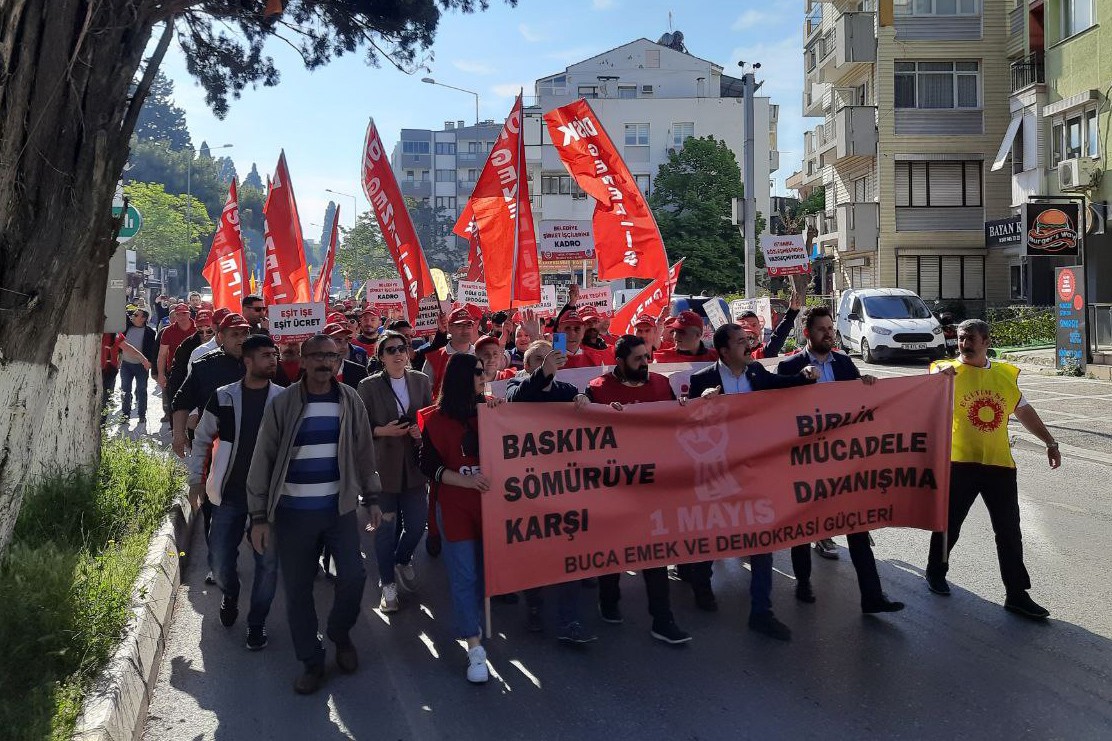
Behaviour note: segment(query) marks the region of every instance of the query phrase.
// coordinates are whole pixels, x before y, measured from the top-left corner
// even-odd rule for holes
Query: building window
[[[896,207],[980,207],[982,203],[982,161],[897,161],[895,165],[896,189]]]
[[[1100,154],[1099,139],[1099,129],[1096,109],[1090,109],[1072,113],[1064,118],[1055,119],[1051,128],[1051,153],[1052,167],[1056,167],[1061,160],[1082,157],[1098,158]]]
[[[650,195],[650,188],[651,182],[650,175],[646,174],[639,174],[634,176],[637,185],[644,195],[646,196]]]
[[[449,196],[439,196],[435,198],[436,207],[439,208],[455,209],[456,205],[456,198]]]
[[[456,146],[455,142],[437,142],[435,146],[435,153],[439,155],[454,155],[456,152]]]
[[[660,49],[645,49],[645,68],[660,68]]]
[[[1099,127],[1097,121],[1097,114],[1096,110],[1090,110],[1085,115],[1085,121],[1087,148],[1087,156],[1094,158],[1100,157],[1100,150],[1098,142]]]
[[[430,178],[430,170],[421,170],[420,176],[421,182],[429,182]]]
[[[455,178],[455,173],[453,170],[445,169],[436,169],[436,182],[452,182]]]
[[[482,143],[477,141],[469,141],[468,144],[468,153],[480,153],[483,151],[482,147]]]
[[[641,85],[641,97],[653,97],[654,93],[654,85],[649,84]]]
[[[984,258],[980,256],[931,256],[900,256],[897,265],[897,285],[913,291],[926,301],[951,299],[980,300],[984,298]]]
[[[1013,174],[1018,174],[1024,171],[1025,167],[1024,162],[1024,130],[1025,128],[1023,120],[1021,120],[1014,139],[1013,138],[1011,154]]]
[[[561,96],[566,95],[567,91],[566,86],[567,82],[566,75],[558,75],[538,82],[536,86],[536,91],[538,96]]]
[[[673,147],[678,149],[682,147],[687,139],[694,137],[694,122],[684,122],[682,123],[674,123],[672,127],[673,141]]]
[[[406,180],[410,182],[414,181],[415,177],[415,170],[406,170]]]
[[[1093,25],[1093,0],[1060,0],[1062,38],[1067,38],[1087,29]]]
[[[1011,265],[1009,269],[1010,279],[1010,295],[1012,299],[1026,299],[1026,294],[1025,265]]]
[[[895,62],[895,108],[940,109],[974,109],[979,107],[979,62]]]
[[[584,199],[586,195],[570,175],[546,175],[542,174],[541,179],[541,191],[542,195],[571,195],[574,199],[579,200]]]
[[[580,85],[578,88],[578,96],[581,98],[598,98],[598,87],[590,85]]]
[[[467,177],[468,181],[473,182],[477,181],[477,169],[472,168],[467,170]]]
[[[403,154],[430,154],[430,141],[410,141],[402,140],[402,148]]]
[[[624,130],[625,132],[625,146],[647,146],[649,143],[649,124],[645,123],[639,123],[635,124],[625,124]]]
[[[965,15],[980,15],[980,0],[895,0],[894,7],[896,15],[907,16],[942,16]]]
[[[621,99],[635,99],[637,96],[637,85],[618,85],[617,90],[617,97]]]

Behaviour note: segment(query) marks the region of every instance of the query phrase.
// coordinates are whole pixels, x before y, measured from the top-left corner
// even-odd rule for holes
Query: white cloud
[[[734,21],[731,27],[732,30],[737,31],[746,30],[755,27],[771,18],[770,14],[760,11],[751,9],[746,11]]]
[[[529,43],[537,43],[543,41],[545,37],[539,32],[534,30],[524,22],[518,25],[518,29],[522,37]]]
[[[451,63],[454,67],[468,74],[487,75],[491,74],[496,70],[486,63],[468,60],[453,60]]]
[[[592,0],[593,9],[598,10],[606,10],[610,9],[614,7],[614,0]]]
[[[742,31],[756,28],[765,29],[787,23],[796,23],[801,21],[800,9],[794,0],[778,0],[767,3],[764,10],[747,9],[734,22],[730,28],[734,31]]]
[[[543,57],[567,64],[582,61],[598,54],[600,50],[598,46],[577,46],[546,53]]]
[[[523,90],[533,90],[533,82],[527,82],[524,83],[516,82],[511,83],[503,83],[494,85],[490,87],[490,91],[495,97],[504,98],[515,98]]]

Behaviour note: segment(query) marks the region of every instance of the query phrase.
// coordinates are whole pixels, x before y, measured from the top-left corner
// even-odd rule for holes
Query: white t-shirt
[[[410,405],[410,399],[408,390],[406,376],[399,379],[389,377],[390,384],[397,402],[399,415],[405,415]]]
[[[203,355],[216,349],[218,347],[215,336],[201,345],[200,345],[191,352],[188,364],[190,368],[194,361],[201,357]]]

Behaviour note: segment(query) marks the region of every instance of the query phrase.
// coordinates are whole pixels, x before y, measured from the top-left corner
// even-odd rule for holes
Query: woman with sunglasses
[[[411,593],[417,590],[417,578],[412,562],[413,555],[426,528],[428,514],[427,479],[417,465],[417,453],[423,439],[416,423],[418,411],[432,404],[431,382],[425,374],[408,368],[408,340],[400,332],[386,331],[377,342],[376,355],[383,369],[359,382],[358,392],[367,409],[375,441],[376,460],[383,488],[377,503],[370,506],[371,522],[367,531],[373,531],[382,594],[379,608],[383,613],[396,612],[399,608],[398,588]]]
[[[481,644],[483,594],[481,528],[481,494],[490,488],[489,479],[480,472],[477,415],[479,403],[497,405],[502,399],[484,400],[484,365],[474,354],[459,352],[451,355],[446,367],[438,406],[425,416],[422,446],[420,450],[420,467],[436,490],[435,505],[452,596],[454,621],[458,639],[466,641],[468,652],[467,680],[473,683],[485,683],[489,678],[485,649]]]

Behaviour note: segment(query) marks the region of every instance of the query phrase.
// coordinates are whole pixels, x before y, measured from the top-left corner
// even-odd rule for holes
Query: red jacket
[[[420,454],[421,469],[429,478],[434,490],[434,506],[439,504],[443,526],[442,536],[451,542],[482,539],[481,513],[481,494],[478,490],[445,484],[441,479],[445,470],[466,474],[479,472],[479,458],[477,448],[478,431],[477,417],[472,417],[465,423],[447,416],[438,409],[420,412],[423,425],[423,442]],[[476,451],[471,455],[464,454],[464,439],[470,429]],[[436,518],[434,513],[430,518],[430,523]]]

